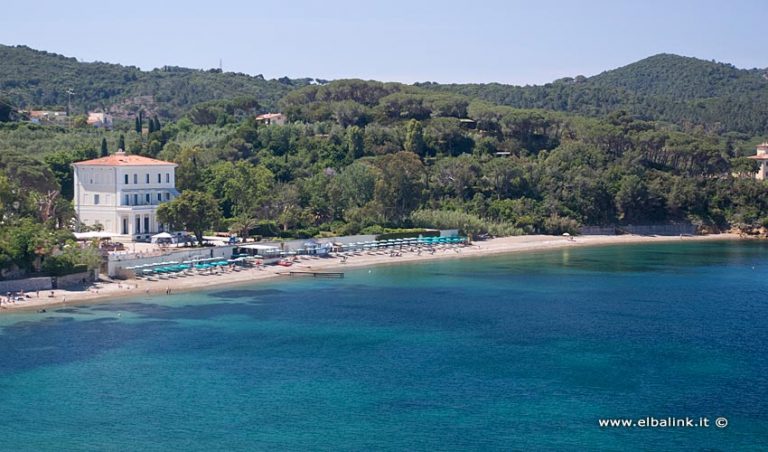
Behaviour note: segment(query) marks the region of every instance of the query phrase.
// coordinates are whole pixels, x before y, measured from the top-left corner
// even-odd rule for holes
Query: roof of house
[[[130,155],[126,154],[122,151],[118,151],[117,153],[96,159],[73,163],[77,166],[141,166],[152,165],[177,166],[176,163],[159,160],[137,155]]]
[[[255,118],[258,120],[263,119],[270,119],[274,118],[283,117],[283,114],[281,113],[269,113],[265,114],[259,115]]]

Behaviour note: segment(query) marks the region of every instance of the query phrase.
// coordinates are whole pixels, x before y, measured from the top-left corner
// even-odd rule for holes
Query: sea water
[[[756,241],[597,247],[347,270],[344,280],[291,279],[191,293],[118,300],[101,304],[49,309],[47,313],[4,313],[0,317],[0,449],[7,450],[598,450],[760,449],[768,446],[768,245]],[[687,419],[710,427],[600,427],[599,419]],[[725,428],[714,426],[717,418],[728,419]]]

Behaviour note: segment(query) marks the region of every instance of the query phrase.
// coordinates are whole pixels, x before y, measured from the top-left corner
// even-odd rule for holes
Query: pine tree
[[[106,138],[102,138],[100,155],[101,157],[105,157],[109,155]]]
[[[121,134],[119,137],[118,144],[118,149],[124,151],[125,151],[125,139],[124,135]]]

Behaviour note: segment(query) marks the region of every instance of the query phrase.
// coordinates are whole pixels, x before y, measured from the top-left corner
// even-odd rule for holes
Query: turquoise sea
[[[764,450],[768,442],[768,244],[756,242],[713,242],[588,248],[349,270],[343,280],[294,279],[153,298],[143,297],[102,304],[0,316],[0,450],[691,450]],[[687,418],[710,418],[709,428],[600,428],[599,418]],[[714,427],[716,417],[728,418],[726,428]]]

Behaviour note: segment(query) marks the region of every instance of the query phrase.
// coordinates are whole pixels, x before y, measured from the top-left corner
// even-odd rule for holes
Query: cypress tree
[[[118,149],[124,151],[125,151],[125,139],[123,134],[122,133],[119,137],[118,144]]]
[[[105,157],[109,155],[106,138],[102,138],[100,155],[101,157]]]
[[[148,134],[150,134],[154,132],[155,131],[154,124],[153,120],[151,119],[149,120],[148,121]]]
[[[141,134],[142,126],[140,118],[137,116],[135,119],[135,129],[136,133]]]
[[[426,150],[426,144],[423,135],[423,128],[420,122],[412,118],[406,126],[406,136],[404,146],[405,150],[416,154],[423,157]]]
[[[155,131],[160,131],[161,129],[161,124],[157,115],[154,115],[154,127]]]

